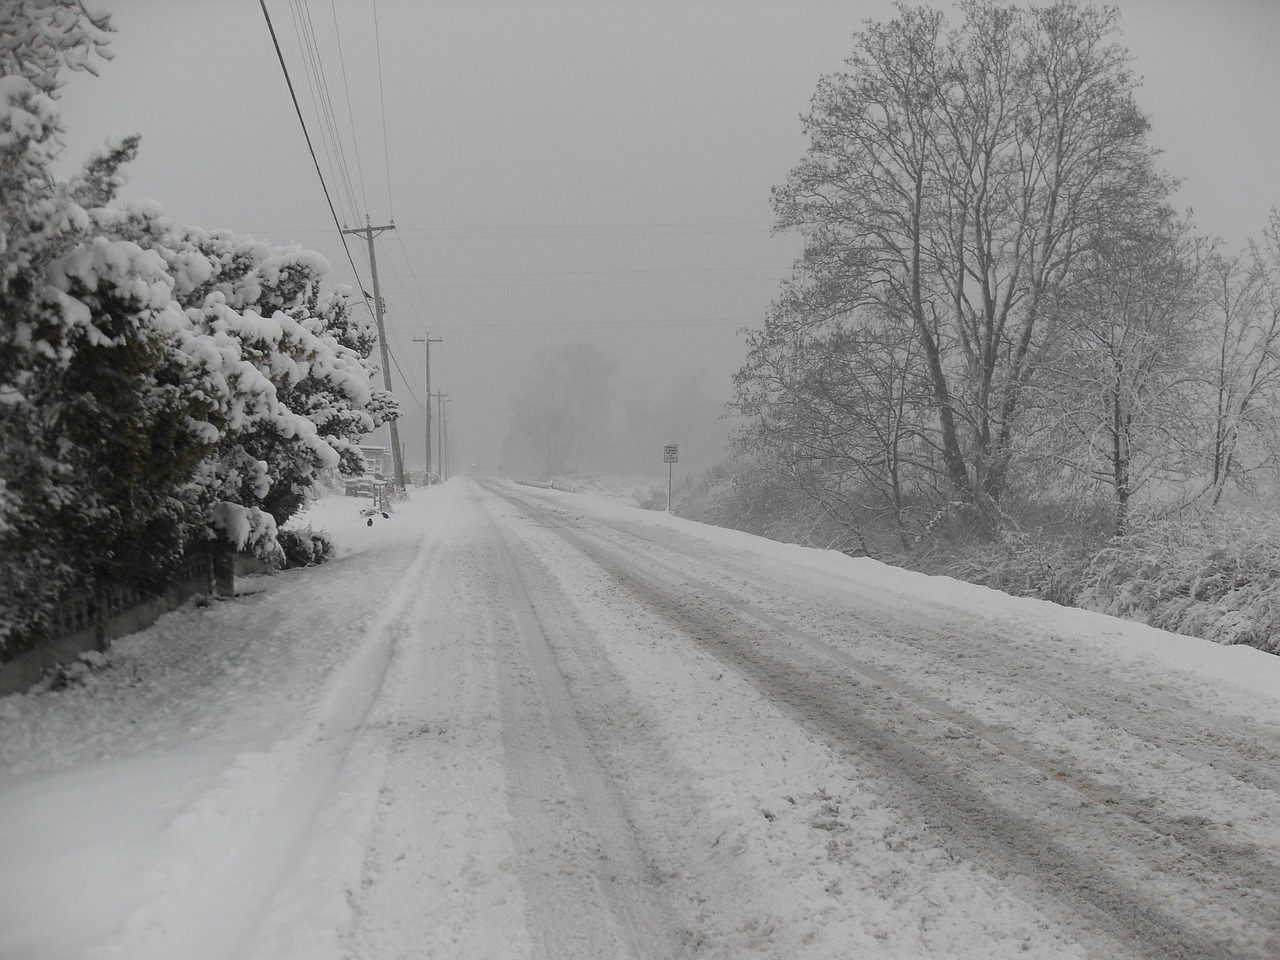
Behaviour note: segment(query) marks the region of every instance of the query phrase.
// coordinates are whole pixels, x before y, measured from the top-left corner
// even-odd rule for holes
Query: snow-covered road
[[[317,503],[311,518],[341,544],[341,558],[323,567],[250,580],[247,596],[181,611],[116,646],[112,667],[79,689],[0,699],[0,958],[381,958],[884,957],[1274,958],[1280,955],[1280,659],[822,552],[787,546],[586,497],[461,478],[415,496],[371,529],[343,497]]]

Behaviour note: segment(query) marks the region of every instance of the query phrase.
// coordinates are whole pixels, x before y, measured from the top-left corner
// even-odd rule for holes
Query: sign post
[[[668,498],[667,511],[671,513],[672,497],[672,486],[673,466],[678,460],[678,444],[668,444],[664,446],[664,462],[668,463],[669,473]]]

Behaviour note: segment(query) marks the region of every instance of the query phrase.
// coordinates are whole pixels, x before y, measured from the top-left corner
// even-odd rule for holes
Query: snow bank
[[[907,610],[924,599],[985,623],[1005,637],[1021,634],[1031,643],[1071,644],[1096,650],[1100,657],[1113,658],[1151,674],[1173,672],[1214,685],[1225,685],[1218,698],[1224,713],[1248,716],[1259,710],[1280,720],[1280,657],[1247,646],[1227,646],[1095,612],[1030,598],[1017,597],[948,577],[916,573],[868,558],[853,558],[838,552],[780,543],[730,529],[703,524],[663,512],[634,510],[605,497],[546,491],[538,494],[570,508],[578,497],[590,502],[591,513],[614,520],[669,528],[702,541],[768,555],[791,571],[858,584],[883,596],[896,598]],[[1251,695],[1242,701],[1233,691]]]

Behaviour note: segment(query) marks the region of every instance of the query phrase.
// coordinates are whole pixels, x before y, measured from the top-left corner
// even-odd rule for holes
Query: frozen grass
[[[1079,606],[1142,621],[1160,628],[1229,644],[1243,644],[1280,655],[1280,521],[1274,517],[1216,516],[1201,522],[1166,521],[1152,524],[1110,543],[1091,559],[1076,600]]]

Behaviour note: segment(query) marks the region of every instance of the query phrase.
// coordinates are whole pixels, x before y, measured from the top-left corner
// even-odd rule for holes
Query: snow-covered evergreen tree
[[[0,222],[0,657],[10,656],[42,632],[59,597],[72,587],[120,584],[159,587],[184,552],[209,539],[267,554],[277,553],[276,527],[299,509],[325,469],[356,468],[355,444],[395,411],[394,400],[372,388],[372,332],[355,316],[347,291],[321,295],[324,258],[295,246],[279,248],[245,238],[173,226],[156,203],[119,201],[122,168],[137,153],[137,137],[114,141],[66,182],[53,176],[52,163],[64,145],[55,101],[61,70],[92,68],[92,57],[107,55],[108,19],[92,16],[72,0],[30,0],[0,9]]]
[[[75,197],[76,189],[107,188],[132,145],[120,142],[90,163],[76,185],[57,181],[49,170],[64,144],[55,99],[64,69],[91,69],[94,56],[105,53],[109,21],[89,16],[78,3],[28,1],[0,8],[0,137],[0,638],[29,634],[47,619],[53,600],[77,579],[73,533],[65,524],[77,512],[91,522],[106,520],[108,511],[92,494],[83,472],[96,459],[93,452],[78,445],[84,432],[67,425],[82,422],[92,398],[71,392],[84,380],[91,353],[119,347],[126,352],[146,353],[145,338],[131,336],[127,314],[138,298],[105,284],[98,292],[115,314],[105,331],[94,325],[91,312],[71,294],[73,277],[84,279],[93,266],[82,256],[76,265],[65,259],[92,234],[92,218]],[[97,250],[101,255],[127,257],[123,251]]]

